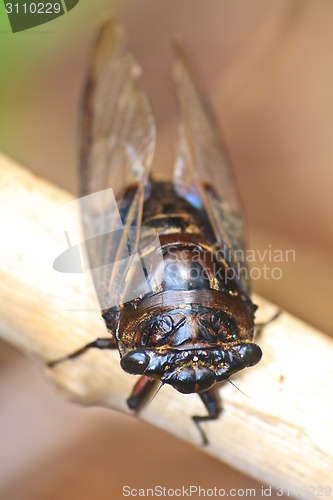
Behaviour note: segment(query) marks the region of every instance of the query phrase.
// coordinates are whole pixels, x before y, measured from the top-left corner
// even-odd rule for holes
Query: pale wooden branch
[[[59,364],[53,369],[47,369],[45,362],[74,351],[97,337],[106,336],[104,324],[98,312],[89,312],[94,306],[92,290],[65,285],[51,266],[55,257],[67,248],[61,231],[56,235],[48,214],[71,200],[71,196],[28,172],[4,157],[0,157],[0,228],[1,240],[0,279],[0,332],[2,337],[38,362],[46,375],[62,393],[71,399],[86,405],[100,405],[130,413],[125,403],[136,379],[120,370],[118,352],[90,350],[77,359]],[[333,340],[283,311],[279,318],[266,327],[260,339],[264,355],[259,365],[241,373],[233,379],[246,395],[225,383],[220,390],[224,410],[220,420],[203,424],[210,442],[203,450],[253,477],[272,485],[290,487],[332,485],[333,442],[333,419],[332,376]],[[204,414],[204,409],[197,395],[181,395],[170,387],[163,387],[155,399],[139,413],[140,418],[200,446],[200,436],[189,418],[194,414]],[[269,317],[277,309],[259,297],[254,297],[264,316]]]

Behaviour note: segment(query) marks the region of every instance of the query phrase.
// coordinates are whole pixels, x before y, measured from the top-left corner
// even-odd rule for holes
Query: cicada
[[[251,300],[243,237],[243,227],[238,198],[222,140],[211,109],[181,44],[175,43],[173,74],[180,113],[179,139],[176,147],[173,174],[166,180],[151,173],[155,144],[155,123],[147,96],[135,86],[139,70],[134,58],[123,50],[123,30],[110,20],[101,30],[94,48],[83,99],[81,118],[81,141],[80,172],[83,224],[87,242],[87,251],[94,282],[109,337],[96,340],[66,358],[74,358],[89,348],[118,349],[122,370],[140,377],[127,401],[129,408],[137,411],[157,388],[158,384],[169,384],[181,393],[198,393],[207,410],[207,415],[192,417],[207,443],[199,422],[218,418],[221,411],[215,384],[229,379],[234,373],[258,363],[262,355],[260,347],[253,342],[255,306]],[[63,359],[49,363],[54,365]]]

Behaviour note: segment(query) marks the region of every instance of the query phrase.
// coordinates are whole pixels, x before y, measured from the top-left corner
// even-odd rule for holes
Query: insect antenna
[[[229,379],[226,379],[226,381],[230,383],[233,386],[245,396],[249,398],[251,397],[245,393],[238,387]]]

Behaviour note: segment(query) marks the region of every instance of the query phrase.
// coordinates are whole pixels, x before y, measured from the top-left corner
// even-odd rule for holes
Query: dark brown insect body
[[[122,356],[122,367],[131,373],[141,373],[170,384],[182,393],[202,392],[209,389],[218,381],[227,379],[231,374],[258,360],[259,348],[248,342],[252,339],[254,326],[253,314],[255,309],[250,301],[245,302],[234,278],[228,277],[229,265],[217,256],[215,239],[207,215],[178,195],[169,183],[152,183],[150,195],[144,205],[143,216],[143,225],[155,228],[159,235],[164,260],[164,277],[160,288],[124,306],[119,312],[116,334],[118,347]],[[115,327],[112,321],[110,331]]]
[[[76,357],[90,347],[108,349],[117,347],[121,357],[121,366],[127,373],[141,375],[128,401],[129,408],[138,409],[159,382],[169,384],[182,393],[199,393],[209,415],[192,417],[195,422],[217,418],[220,410],[214,385],[242,369],[257,363],[261,357],[261,349],[253,341],[255,307],[249,297],[250,290],[244,253],[242,225],[238,201],[222,144],[209,107],[181,48],[177,49],[174,75],[181,114],[180,136],[172,179],[158,181],[149,173],[155,142],[154,122],[146,96],[135,88],[134,82],[137,71],[132,59],[120,50],[120,29],[109,22],[102,30],[94,52],[84,98],[82,123],[81,172],[81,192],[86,201],[82,204],[84,230],[88,241],[87,250],[97,293],[110,338],[97,340],[69,356],[52,362],[51,366],[64,359]],[[114,194],[117,207],[110,201]],[[89,198],[96,191],[99,197]],[[206,438],[198,425],[205,443]]]
[[[207,417],[194,417],[196,422],[217,417],[220,411],[216,394],[212,389],[215,383],[227,379],[234,373],[246,367],[256,364],[261,358],[261,349],[252,342],[254,327],[254,312],[256,308],[249,299],[244,300],[244,296],[226,261],[222,259],[207,214],[176,193],[172,183],[150,182],[150,193],[143,206],[142,224],[155,229],[159,236],[163,258],[164,271],[161,286],[149,293],[123,305],[121,309],[105,311],[103,315],[110,333],[115,335],[121,356],[121,367],[129,373],[143,375],[128,401],[130,407],[135,410],[144,402],[158,380],[169,384],[182,393],[199,393],[209,412]],[[127,286],[134,286],[130,281]],[[207,438],[202,434],[205,443]]]

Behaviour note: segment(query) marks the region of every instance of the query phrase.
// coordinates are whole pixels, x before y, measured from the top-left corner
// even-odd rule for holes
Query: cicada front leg
[[[159,380],[153,379],[146,376],[141,376],[137,383],[136,383],[130,396],[127,400],[127,404],[130,409],[137,411],[146,403],[156,390],[157,385],[160,383]]]
[[[213,388],[198,394],[200,397],[206,408],[208,412],[208,415],[202,416],[193,415],[192,418],[194,422],[200,433],[204,446],[208,445],[209,443],[208,439],[205,433],[200,425],[201,422],[212,420],[216,420],[219,416],[222,410],[217,392],[214,386]]]
[[[66,361],[73,359],[81,355],[91,348],[106,349],[116,349],[117,347],[116,342],[113,336],[106,338],[99,338],[94,341],[87,344],[81,348],[74,352],[70,354],[49,362],[47,364],[48,367],[51,368],[60,363]]]

